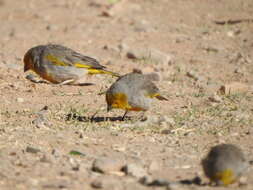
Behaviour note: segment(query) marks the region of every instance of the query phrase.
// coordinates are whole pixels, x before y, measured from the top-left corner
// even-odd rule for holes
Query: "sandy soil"
[[[252,116],[253,96],[252,92],[253,72],[252,62],[253,56],[253,0],[172,0],[130,0],[113,1],[91,0],[52,0],[0,0],[0,17],[1,21],[0,34],[0,148],[0,189],[93,189],[92,184],[95,180],[102,181],[102,189],[166,189],[166,187],[148,187],[139,183],[137,177],[132,177],[121,172],[103,174],[92,171],[92,164],[96,158],[104,157],[123,160],[126,164],[135,163],[143,168],[151,178],[173,181],[187,180],[199,176],[204,184],[208,182],[203,173],[200,162],[211,146],[221,143],[233,143],[241,147],[248,159],[253,159],[252,130],[253,121]],[[109,87],[115,79],[110,76],[90,76],[87,81],[96,84],[92,86],[64,86],[42,83],[34,83],[26,79],[26,75],[23,71],[23,56],[28,49],[34,46],[49,43],[56,43],[64,45],[82,53],[96,58],[109,69],[122,74],[131,72],[133,68],[142,69],[145,73],[157,71],[162,78],[157,84],[169,101],[164,103],[154,99],[153,108],[146,112],[148,120],[143,122],[133,120],[119,121],[118,117],[123,115],[123,110],[114,110],[107,113],[104,95],[97,95]],[[253,189],[253,169],[249,170],[244,176],[244,185],[237,183],[226,189]],[[128,51],[137,54],[150,49],[155,52],[154,58],[150,56],[135,60],[127,58]],[[172,187],[176,189],[214,189],[207,185],[184,185]],[[218,90],[222,86],[233,89],[231,93],[217,94]],[[81,155],[70,154],[73,150],[85,154]],[[131,113],[132,118],[140,115],[140,113]],[[48,110],[39,112],[44,106],[48,106]],[[94,120],[88,119],[97,112]]]

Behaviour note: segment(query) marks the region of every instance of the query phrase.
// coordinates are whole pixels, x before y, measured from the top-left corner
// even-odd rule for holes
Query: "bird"
[[[249,166],[249,162],[247,162],[241,149],[235,145],[231,144],[220,144],[211,148],[211,149],[207,155],[203,160],[202,158],[202,165],[205,175],[209,178],[211,182],[213,182],[217,185],[221,185],[226,186],[230,184],[235,183],[238,179],[245,171],[248,167]]]
[[[42,78],[52,83],[57,84],[69,84],[76,83],[79,79],[83,78],[87,74],[108,74],[117,77],[121,76],[119,74],[109,71],[105,69],[106,67],[102,65],[95,59],[77,52],[67,47],[61,45],[55,44],[49,44],[45,45],[40,45],[33,47],[26,52],[23,59],[24,65],[24,72],[31,70],[38,74]]]
[[[164,100],[168,101],[168,99],[162,96],[158,88],[153,82],[159,79],[156,74],[152,73],[148,74],[144,74],[139,70],[133,70],[133,72],[124,75],[118,78],[110,87],[106,92],[107,111],[110,111],[112,109],[121,109],[125,110],[125,112],[121,119],[123,120],[128,112],[129,111],[146,111],[150,108],[151,104],[153,98],[156,98],[160,100]]]

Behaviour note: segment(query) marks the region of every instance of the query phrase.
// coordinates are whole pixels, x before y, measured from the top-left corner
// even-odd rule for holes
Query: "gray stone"
[[[35,126],[39,128],[42,127],[49,126],[52,124],[49,121],[48,117],[48,113],[49,111],[47,106],[45,106],[45,107],[40,110],[40,111],[35,114],[36,115],[36,119],[31,122],[35,125],[37,125]]]
[[[131,164],[127,164],[124,169],[124,170],[126,174],[137,178],[141,178],[147,176],[147,172],[146,171],[143,167],[139,165],[134,163],[129,163]]]
[[[155,171],[159,171],[160,170],[160,166],[159,162],[158,162],[155,160],[154,160],[150,163],[149,168],[149,172],[151,173]]]
[[[222,102],[222,98],[218,95],[216,93],[214,94],[208,98],[211,102],[219,103]]]
[[[123,186],[120,181],[119,179],[115,178],[115,176],[104,176],[105,175],[98,177],[98,178],[91,182],[91,186],[94,188],[101,189],[101,188],[111,190],[115,190],[122,189],[123,187]]]
[[[199,78],[199,77],[197,73],[193,71],[189,71],[186,73],[186,77],[187,76],[195,80],[196,82]]]
[[[152,48],[143,49],[139,49],[135,48],[137,49],[129,49],[126,54],[126,56],[130,59],[145,59],[150,60],[155,63],[164,65],[165,66],[166,66],[172,63],[173,61],[172,55],[162,52],[159,50]]]
[[[26,152],[35,154],[39,152],[40,152],[40,150],[36,148],[28,146],[26,148]]]
[[[23,103],[24,101],[24,99],[19,97],[17,99],[18,104],[19,103]]]
[[[92,170],[98,172],[103,173],[107,173],[120,172],[124,165],[125,164],[123,160],[119,159],[115,159],[103,157],[101,158],[99,158],[94,161],[92,166]]]
[[[222,95],[228,95],[240,93],[245,93],[251,91],[252,91],[252,90],[248,84],[244,83],[236,82],[231,82],[233,83],[226,84],[221,86],[219,90]]]

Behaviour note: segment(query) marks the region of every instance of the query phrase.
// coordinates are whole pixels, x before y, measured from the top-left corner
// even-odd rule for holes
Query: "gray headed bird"
[[[27,51],[24,57],[24,72],[31,70],[38,74],[42,78],[53,83],[57,84],[62,83],[60,84],[65,84],[74,83],[88,74],[107,74],[118,77],[120,76],[116,73],[105,70],[105,67],[100,64],[96,59],[83,55],[69,48],[63,46],[61,45],[50,44],[46,45],[40,45],[32,48]]]
[[[211,180],[209,181],[216,183],[216,185],[222,185],[226,186],[233,183],[237,181],[239,177],[243,174],[249,165],[249,161],[248,163],[245,158],[241,149],[234,145],[230,144],[222,144],[212,147],[211,149],[207,156],[202,160],[202,164],[205,175]]]
[[[158,79],[152,74],[143,74],[139,72],[134,71],[134,72],[121,76],[116,82],[111,85],[111,87],[107,90],[106,95],[107,109],[108,111],[114,108],[121,109],[125,110],[125,114],[123,115],[122,120],[123,120],[128,111],[146,111],[150,108],[151,104],[153,98],[156,98],[160,100],[168,100],[162,96],[161,96],[160,92],[158,88],[153,81]]]

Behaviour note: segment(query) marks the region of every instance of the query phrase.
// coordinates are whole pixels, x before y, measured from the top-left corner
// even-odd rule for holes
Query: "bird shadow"
[[[56,86],[60,85],[59,86],[63,85],[76,86],[87,86],[96,85],[93,83],[74,83],[60,84],[62,83],[58,84],[54,84],[49,82],[45,80],[40,80],[39,78],[32,74],[28,74],[25,78],[30,81],[34,83],[41,84],[56,85]]]
[[[91,86],[96,84],[92,83],[78,83],[76,84],[68,84],[66,85],[75,86]]]
[[[28,79],[32,82],[38,84],[45,84],[59,86],[63,85],[72,86],[91,86],[96,84],[92,83],[84,83],[70,84],[56,84],[50,83],[46,81],[42,80],[38,80],[34,81],[36,80],[32,80]]]
[[[97,123],[109,121],[113,122],[120,121],[118,122],[132,121],[132,117],[126,116],[123,121],[122,118],[122,116],[113,117],[97,116],[81,116],[74,113],[75,114],[71,113],[70,113],[66,115],[66,120],[69,121],[74,120],[82,122],[93,122]]]
[[[145,177],[141,178],[139,182],[144,185],[146,186],[161,187],[165,186],[169,186],[173,184],[190,185],[205,186],[206,184],[202,182],[201,178],[197,176],[192,179],[185,179],[173,182],[167,180],[161,179],[155,179],[151,181],[147,181],[147,179]]]
[[[191,184],[201,186],[206,185],[204,182],[203,184],[202,181],[200,177],[198,176],[195,177],[191,179],[186,179],[177,181],[181,184],[186,185],[193,185]]]

